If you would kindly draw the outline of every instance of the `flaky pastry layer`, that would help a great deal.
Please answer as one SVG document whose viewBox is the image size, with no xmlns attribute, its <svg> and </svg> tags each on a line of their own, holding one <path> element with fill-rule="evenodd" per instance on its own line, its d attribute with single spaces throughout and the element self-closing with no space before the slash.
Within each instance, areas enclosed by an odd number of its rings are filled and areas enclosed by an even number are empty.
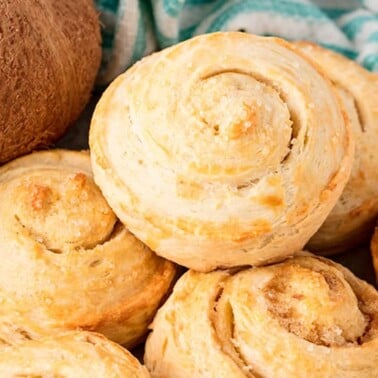
<svg viewBox="0 0 378 378">
<path fill-rule="evenodd" d="M 5 347 L 0 345 L 0 377 L 33 377 L 96 378 L 116 377 L 121 378 L 150 378 L 148 371 L 125 349 L 99 334 L 83 331 L 68 331 L 68 332 L 38 340 L 28 340 L 20 344 Z"/>
<path fill-rule="evenodd" d="M 378 375 L 378 293 L 375 288 L 357 278 L 345 268 L 327 259 L 303 253 L 298 256 L 270 266 L 203 273 L 190 271 L 181 277 L 168 301 L 160 308 L 152 324 L 152 332 L 146 341 L 145 362 L 153 378 L 215 377 L 219 378 L 250 377 L 262 378 L 291 377 L 341 377 L 374 377 Z"/>
<path fill-rule="evenodd" d="M 90 147 L 95 179 L 114 211 L 134 234 L 160 255 L 187 267 L 202 271 L 245 264 L 257 265 L 280 259 L 301 249 L 323 222 L 334 205 L 348 178 L 352 164 L 353 146 L 349 125 L 333 88 L 321 72 L 283 40 L 233 32 L 221 32 L 199 36 L 145 58 L 115 80 L 104 93 L 95 110 L 90 127 Z"/>
<path fill-rule="evenodd" d="M 295 44 L 300 50 L 320 67 L 333 83 L 341 98 L 351 124 L 356 143 L 355 157 L 350 178 L 336 205 L 319 230 L 310 240 L 308 248 L 319 253 L 326 254 L 345 251 L 368 240 L 374 227 L 374 223 L 378 215 L 378 155 L 377 151 L 378 141 L 378 74 L 369 72 L 356 63 L 338 54 L 311 43 L 305 42 L 299 42 Z"/>
<path fill-rule="evenodd" d="M 59 150 L 37 152 L 14 161 L 0 168 L 0 251 L 1 258 L 0 271 L 0 327 L 2 322 L 21 328 L 37 337 L 38 333 L 49 333 L 59 330 L 80 328 L 99 332 L 118 342 L 130 347 L 141 340 L 157 308 L 169 289 L 175 274 L 175 268 L 173 264 L 157 256 L 146 246 L 132 235 L 118 220 L 93 181 L 88 153 Z M 28 323 L 36 325 L 28 330 Z"/>
</svg>

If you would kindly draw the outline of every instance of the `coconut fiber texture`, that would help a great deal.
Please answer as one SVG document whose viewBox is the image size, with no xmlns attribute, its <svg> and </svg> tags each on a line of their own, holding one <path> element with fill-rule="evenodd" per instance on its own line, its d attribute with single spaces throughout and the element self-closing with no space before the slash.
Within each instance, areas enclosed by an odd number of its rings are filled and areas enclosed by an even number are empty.
<svg viewBox="0 0 378 378">
<path fill-rule="evenodd" d="M 47 146 L 58 139 L 79 116 L 90 96 L 101 59 L 100 30 L 97 13 L 92 0 L 63 0 L 59 1 L 49 0 L 28 1 L 14 0 L 1 0 L 0 6 L 0 163 L 31 151 L 36 148 Z"/>
</svg>

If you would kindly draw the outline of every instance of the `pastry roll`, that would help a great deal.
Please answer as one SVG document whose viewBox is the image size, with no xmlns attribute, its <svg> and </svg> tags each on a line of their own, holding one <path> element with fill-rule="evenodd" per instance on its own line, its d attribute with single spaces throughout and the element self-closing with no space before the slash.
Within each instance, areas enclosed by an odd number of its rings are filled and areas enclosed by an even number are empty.
<svg viewBox="0 0 378 378">
<path fill-rule="evenodd" d="M 290 44 L 276 38 L 259 37 L 239 32 L 221 32 L 196 37 L 145 58 L 115 80 L 104 93 L 97 106 L 91 122 L 90 145 L 94 177 L 115 213 L 134 234 L 160 255 L 187 267 L 202 271 L 248 264 L 255 265 L 275 261 L 300 250 L 325 220 L 345 185 L 351 169 L 353 150 L 353 139 L 334 89 L 318 70 L 306 59 L 296 53 Z"/>
<path fill-rule="evenodd" d="M 93 180 L 90 165 L 90 159 L 88 153 L 59 150 L 34 153 L 0 167 L 0 315 L 17 316 L 19 324 L 23 325 L 26 319 L 50 333 L 54 331 L 78 328 L 100 332 L 115 341 L 130 347 L 141 341 L 156 310 L 169 289 L 175 274 L 175 268 L 173 264 L 155 255 L 152 251 L 136 238 L 118 221 Z"/>
<path fill-rule="evenodd" d="M 254 377 L 326 377 L 339 378 L 354 377 L 378 377 L 378 293 L 372 286 L 357 278 L 345 268 L 324 258 L 303 254 L 270 266 L 204 273 L 189 271 L 182 276 L 168 300 L 159 310 L 152 324 L 152 332 L 146 341 L 145 363 L 153 378 L 215 377 L 219 378 Z"/>
<path fill-rule="evenodd" d="M 378 155 L 377 151 L 378 141 L 378 75 L 367 71 L 356 63 L 336 53 L 307 42 L 300 42 L 295 45 L 305 54 L 320 66 L 331 80 L 338 91 L 351 122 L 353 132 L 356 142 L 355 158 L 350 178 L 336 205 L 319 230 L 311 239 L 308 245 L 309 249 L 325 254 L 344 251 L 368 240 L 374 227 L 374 222 L 378 215 Z"/>
<path fill-rule="evenodd" d="M 148 371 L 124 348 L 99 334 L 83 331 L 70 331 L 62 334 L 39 340 L 28 340 L 23 343 L 7 347 L 0 347 L 0 376 L 5 378 L 16 377 L 34 377 L 99 378 L 109 377 L 140 378 L 150 378 Z"/>
</svg>

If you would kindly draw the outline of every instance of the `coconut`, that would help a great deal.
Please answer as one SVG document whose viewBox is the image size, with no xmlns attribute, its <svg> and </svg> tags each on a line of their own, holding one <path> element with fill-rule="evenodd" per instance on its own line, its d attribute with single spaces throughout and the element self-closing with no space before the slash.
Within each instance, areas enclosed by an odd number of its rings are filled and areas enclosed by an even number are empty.
<svg viewBox="0 0 378 378">
<path fill-rule="evenodd" d="M 89 99 L 99 66 L 101 57 L 100 34 L 98 16 L 92 0 L 34 0 L 30 1 L 18 0 L 1 0 L 0 5 L 0 163 L 29 152 L 34 149 L 48 146 L 59 138 L 78 117 Z"/>
</svg>

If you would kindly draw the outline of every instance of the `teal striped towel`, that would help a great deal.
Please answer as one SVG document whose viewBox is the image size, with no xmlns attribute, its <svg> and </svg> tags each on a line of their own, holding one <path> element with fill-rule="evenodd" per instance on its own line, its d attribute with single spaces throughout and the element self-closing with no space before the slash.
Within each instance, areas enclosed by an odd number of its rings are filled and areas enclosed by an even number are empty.
<svg viewBox="0 0 378 378">
<path fill-rule="evenodd" d="M 304 39 L 313 41 L 355 60 L 369 70 L 378 72 L 378 0 L 172 0 L 95 0 L 100 13 L 103 30 L 103 62 L 99 77 L 99 83 L 106 84 L 140 58 L 160 48 L 166 47 L 199 34 L 223 30 L 239 30 L 260 35 L 274 35 L 290 40 Z"/>
</svg>

